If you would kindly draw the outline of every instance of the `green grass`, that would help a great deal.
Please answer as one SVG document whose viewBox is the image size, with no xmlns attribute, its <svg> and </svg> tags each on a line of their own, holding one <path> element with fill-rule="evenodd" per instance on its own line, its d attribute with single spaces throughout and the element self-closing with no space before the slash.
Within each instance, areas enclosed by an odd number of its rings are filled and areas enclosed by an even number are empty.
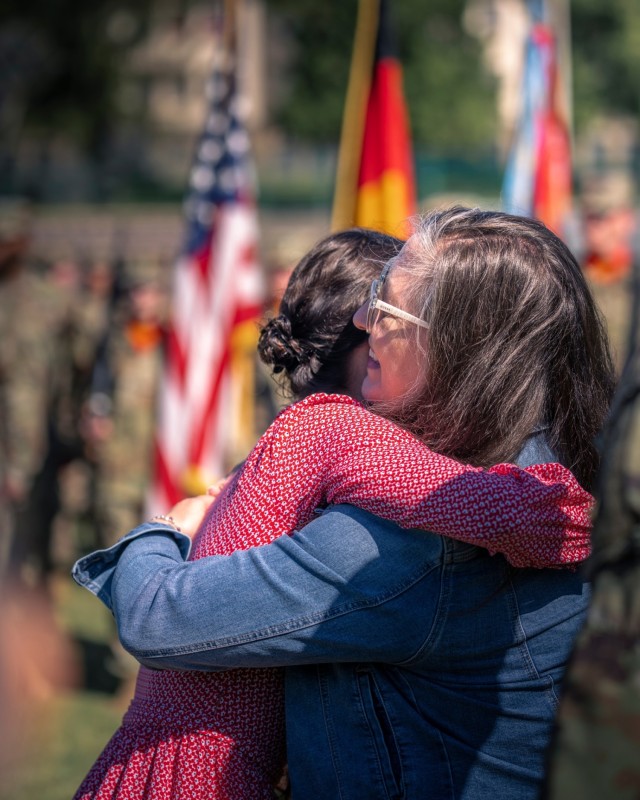
<svg viewBox="0 0 640 800">
<path fill-rule="evenodd" d="M 0 789 L 0 799 L 5 800 L 70 800 L 88 770 L 120 722 L 123 709 L 95 693 L 77 692 L 55 698 L 43 705 L 39 712 L 38 729 L 30 732 L 20 759 L 12 765 L 3 777 L 3 785 Z"/>
<path fill-rule="evenodd" d="M 130 684 L 116 692 L 117 680 L 106 680 L 103 667 L 105 650 L 113 635 L 113 624 L 109 614 L 96 599 L 65 576 L 55 582 L 55 611 L 60 627 L 75 643 L 73 652 L 77 654 L 79 680 L 77 688 L 55 691 L 49 696 L 34 700 L 22 710 L 21 724 L 12 725 L 8 737 L 14 751 L 18 753 L 8 764 L 3 764 L 0 780 L 0 800 L 70 800 L 81 781 L 119 724 L 128 704 Z"/>
</svg>

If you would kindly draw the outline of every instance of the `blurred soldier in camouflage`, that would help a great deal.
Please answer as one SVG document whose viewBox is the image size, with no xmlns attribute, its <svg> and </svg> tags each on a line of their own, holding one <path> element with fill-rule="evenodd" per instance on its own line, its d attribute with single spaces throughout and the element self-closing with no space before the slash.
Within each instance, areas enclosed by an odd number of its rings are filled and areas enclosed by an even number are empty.
<svg viewBox="0 0 640 800">
<path fill-rule="evenodd" d="M 129 264 L 129 284 L 115 313 L 97 359 L 89 408 L 89 436 L 97 468 L 96 503 L 100 538 L 105 546 L 111 544 L 125 532 L 139 524 L 143 516 L 146 493 L 151 477 L 156 397 L 162 361 L 166 310 L 166 292 L 161 282 L 161 267 L 156 261 L 147 260 Z"/>
<path fill-rule="evenodd" d="M 588 566 L 593 578 L 593 594 L 587 622 L 577 641 L 571 663 L 566 675 L 555 741 L 552 748 L 546 798 L 550 800 L 577 798 L 584 800 L 637 800 L 640 796 L 640 326 L 640 287 L 636 274 L 630 351 L 603 440 L 603 457 L 598 490 L 598 506 L 593 537 L 593 554 Z"/>
<path fill-rule="evenodd" d="M 83 273 L 82 297 L 75 314 L 78 331 L 75 348 L 76 360 L 79 366 L 91 375 L 95 361 L 97 351 L 106 334 L 109 325 L 116 269 L 108 256 L 92 259 Z"/>
<path fill-rule="evenodd" d="M 48 555 L 42 552 L 43 517 L 47 512 L 38 495 L 42 485 L 40 477 L 49 447 L 50 425 L 49 411 L 61 377 L 58 345 L 68 317 L 69 306 L 66 298 L 38 273 L 27 260 L 29 217 L 25 206 L 4 204 L 0 208 L 0 495 L 2 523 L 3 568 L 7 569 L 7 558 L 13 559 L 12 571 L 17 578 L 25 567 L 41 575 L 48 567 Z M 28 519 L 30 510 L 35 510 L 37 519 Z"/>
<path fill-rule="evenodd" d="M 16 334 L 17 321 L 15 311 L 18 297 L 22 295 L 25 278 L 23 273 L 27 239 L 27 221 L 26 208 L 4 202 L 0 207 L 0 569 L 4 572 L 15 525 L 15 507 L 24 500 L 29 487 L 29 480 L 34 470 L 33 464 L 38 462 L 41 446 L 42 432 L 36 415 L 15 421 L 15 411 L 19 409 L 19 392 L 15 384 L 18 353 Z M 35 430 L 29 430 L 32 423 Z"/>
<path fill-rule="evenodd" d="M 10 766 L 12 756 L 21 755 L 20 749 L 31 730 L 28 725 L 41 717 L 42 701 L 71 686 L 76 676 L 75 652 L 57 626 L 47 592 L 34 591 L 34 576 L 36 590 L 43 588 L 42 569 L 46 556 L 37 551 L 36 529 L 30 527 L 25 534 L 24 522 L 34 505 L 49 445 L 48 413 L 57 371 L 57 335 L 67 315 L 59 295 L 27 258 L 30 219 L 27 207 L 23 203 L 3 201 L 0 205 L 0 601 L 2 605 L 0 661 L 0 703 L 1 707 L 0 746 L 3 750 L 2 766 Z M 36 514 L 34 525 L 39 525 L 40 517 Z"/>
<path fill-rule="evenodd" d="M 634 207 L 634 185 L 630 175 L 620 169 L 592 176 L 585 181 L 582 194 L 582 204 L 584 215 L 584 254 L 582 260 L 583 269 L 597 303 L 605 318 L 618 372 L 623 368 L 628 341 L 631 294 L 632 241 L 636 218 Z"/>
<path fill-rule="evenodd" d="M 45 587 L 52 567 L 51 552 L 52 523 L 58 508 L 58 475 L 60 468 L 81 451 L 77 430 L 77 406 L 74 401 L 72 341 L 73 337 L 72 313 L 74 298 L 70 284 L 74 286 L 74 268 L 45 271 L 41 266 L 37 271 L 28 257 L 28 220 L 23 212 L 21 225 L 6 222 L 16 218 L 16 212 L 2 210 L 0 216 L 4 220 L 3 253 L 0 281 L 1 368 L 2 482 L 4 565 L 13 578 L 21 579 L 31 586 Z"/>
</svg>

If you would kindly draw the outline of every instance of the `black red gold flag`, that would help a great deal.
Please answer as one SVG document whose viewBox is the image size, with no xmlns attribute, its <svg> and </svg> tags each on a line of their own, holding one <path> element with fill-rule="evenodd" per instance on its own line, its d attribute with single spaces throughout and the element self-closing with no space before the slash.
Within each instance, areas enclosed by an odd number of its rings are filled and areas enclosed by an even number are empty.
<svg viewBox="0 0 640 800">
<path fill-rule="evenodd" d="M 352 61 L 341 137 L 333 212 L 332 228 L 336 230 L 355 225 L 376 229 L 403 237 L 409 234 L 409 219 L 416 211 L 415 173 L 409 124 L 402 83 L 402 68 L 395 51 L 390 22 L 390 4 L 385 0 L 360 0 Z"/>
</svg>

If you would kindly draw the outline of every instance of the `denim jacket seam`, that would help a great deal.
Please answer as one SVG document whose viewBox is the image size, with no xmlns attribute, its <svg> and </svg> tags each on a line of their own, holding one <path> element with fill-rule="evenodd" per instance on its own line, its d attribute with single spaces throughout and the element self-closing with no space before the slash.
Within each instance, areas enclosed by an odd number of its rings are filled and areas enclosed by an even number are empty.
<svg viewBox="0 0 640 800">
<path fill-rule="evenodd" d="M 184 645 L 167 648 L 147 650 L 141 649 L 136 651 L 136 657 L 140 659 L 148 659 L 186 655 L 209 651 L 221 650 L 230 647 L 255 643 L 309 628 L 358 611 L 378 607 L 399 597 L 425 578 L 433 570 L 440 566 L 430 562 L 400 584 L 384 593 L 366 601 L 355 601 L 337 608 L 300 617 L 240 635 L 205 641 L 197 644 Z"/>
<path fill-rule="evenodd" d="M 342 770 L 335 754 L 339 747 L 340 738 L 336 734 L 335 729 L 327 712 L 329 704 L 329 695 L 327 689 L 326 683 L 318 666 L 316 666 L 316 678 L 321 699 L 322 716 L 329 746 L 329 752 L 334 774 L 336 778 L 336 787 L 339 793 L 339 798 L 336 800 L 342 800 L 343 794 L 341 788 L 343 781 Z"/>
<path fill-rule="evenodd" d="M 98 599 L 105 604 L 109 611 L 113 612 L 111 598 L 111 594 L 109 591 L 105 591 L 105 584 L 90 580 L 82 583 L 82 585 Z"/>
<path fill-rule="evenodd" d="M 396 732 L 397 724 L 394 725 L 393 717 L 389 709 L 389 704 L 385 702 L 384 695 L 375 677 L 375 670 L 370 669 L 359 671 L 367 675 L 370 681 L 374 686 L 388 723 L 388 729 L 398 756 L 399 775 L 393 774 L 393 768 L 389 764 L 389 770 L 402 797 L 405 793 L 404 759 L 402 757 L 402 749 L 398 740 Z M 356 681 L 360 704 L 369 732 L 370 738 L 374 744 L 375 756 L 380 777 L 381 789 L 390 800 L 391 796 L 384 776 L 385 768 L 375 743 L 376 735 L 371 722 L 367 714 L 367 701 L 363 694 L 361 682 Z M 384 741 L 380 743 L 386 753 L 389 748 Z M 377 717 L 374 709 L 370 709 L 371 714 Z"/>
<path fill-rule="evenodd" d="M 552 704 L 557 707 L 559 700 L 555 682 L 551 675 L 543 675 L 538 668 L 529 648 L 529 639 L 522 623 L 522 619 L 520 615 L 520 607 L 518 603 L 518 596 L 513 581 L 513 577 L 509 574 L 509 583 L 519 629 L 522 635 L 522 643 L 521 647 L 526 654 L 531 673 L 535 680 L 546 682 L 546 690 L 553 697 Z"/>
<path fill-rule="evenodd" d="M 448 594 L 448 590 L 445 586 L 445 578 L 448 571 L 447 567 L 452 567 L 456 562 L 448 564 L 438 564 L 437 566 L 440 570 L 440 589 L 438 594 L 438 598 L 434 612 L 432 624 L 421 644 L 413 655 L 403 661 L 398 662 L 398 666 L 410 666 L 422 660 L 425 652 L 428 648 L 436 633 L 441 624 L 442 609 L 446 603 Z"/>
<path fill-rule="evenodd" d="M 518 632 L 522 639 L 520 649 L 526 657 L 527 667 L 530 674 L 534 679 L 539 680 L 542 678 L 536 666 L 528 645 L 528 637 L 522 623 L 517 595 L 511 574 L 509 577 L 509 585 Z"/>
<path fill-rule="evenodd" d="M 449 797 L 453 799 L 453 787 L 454 783 L 453 774 L 453 770 L 449 753 L 442 731 L 438 731 L 438 737 L 440 741 L 447 769 L 449 788 Z"/>
<path fill-rule="evenodd" d="M 522 643 L 519 648 L 526 654 L 526 658 L 529 669 L 534 679 L 546 683 L 546 691 L 551 695 L 552 701 L 552 706 L 557 707 L 559 702 L 559 698 L 556 689 L 555 682 L 552 676 L 541 674 L 536 665 L 528 645 L 528 638 L 522 624 L 517 596 L 511 575 L 509 581 L 513 603 L 516 613 L 517 622 L 519 630 L 522 636 Z"/>
</svg>

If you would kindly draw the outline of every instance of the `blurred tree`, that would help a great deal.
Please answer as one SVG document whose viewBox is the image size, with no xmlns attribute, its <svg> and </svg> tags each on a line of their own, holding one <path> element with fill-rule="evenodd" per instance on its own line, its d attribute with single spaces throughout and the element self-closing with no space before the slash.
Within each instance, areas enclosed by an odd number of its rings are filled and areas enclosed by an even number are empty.
<svg viewBox="0 0 640 800">
<path fill-rule="evenodd" d="M 496 129 L 495 96 L 495 83 L 482 64 L 481 44 L 463 28 L 462 19 L 467 0 L 430 0 L 428 4 L 417 0 L 393 3 L 393 11 L 397 19 L 398 35 L 405 66 L 405 89 L 412 120 L 415 144 L 439 152 L 486 149 L 494 146 Z"/>
<path fill-rule="evenodd" d="M 116 95 L 123 52 L 134 40 L 140 30 L 151 0 L 141 0 L 115 3 L 111 0 L 4 0 L 0 11 L 0 124 L 5 135 L 5 147 L 14 149 L 24 131 L 42 144 L 42 157 L 46 158 L 47 143 L 61 134 L 93 158 L 100 160 L 117 116 Z M 130 26 L 122 25 L 123 13 L 131 20 Z"/>
<path fill-rule="evenodd" d="M 405 92 L 410 112 L 415 144 L 435 150 L 451 150 L 492 145 L 494 129 L 494 93 L 492 81 L 480 67 L 480 44 L 463 30 L 461 18 L 467 0 L 403 0 L 392 4 L 392 19 L 395 26 L 398 49 L 404 70 Z M 268 6 L 279 18 L 293 44 L 290 66 L 289 86 L 276 110 L 277 120 L 288 134 L 299 139 L 317 142 L 336 142 L 339 136 L 355 27 L 358 0 L 347 0 L 322 4 L 312 0 L 268 0 Z"/>
<path fill-rule="evenodd" d="M 285 82 L 274 110 L 276 124 L 280 124 L 288 135 L 307 141 L 337 143 L 339 136 L 350 63 L 357 8 L 355 0 L 336 3 L 317 3 L 312 0 L 268 0 L 271 23 L 280 28 L 280 39 L 288 42 L 290 50 L 285 55 L 282 72 L 278 77 Z"/>
<path fill-rule="evenodd" d="M 196 4 L 212 5 L 214 0 L 4 0 L 0 5 L 0 184 L 11 169 L 11 161 L 24 134 L 40 147 L 40 160 L 47 161 L 49 143 L 60 138 L 70 141 L 105 171 L 111 136 L 121 126 L 118 91 L 128 49 L 141 41 L 158 9 L 178 17 Z M 469 0 L 391 0 L 415 146 L 433 156 L 485 153 L 496 144 L 496 110 L 494 81 L 482 63 L 481 43 L 463 28 L 462 17 Z M 280 73 L 274 83 L 273 120 L 290 137 L 302 142 L 335 145 L 339 137 L 357 13 L 357 0 L 265 0 L 270 24 L 279 30 L 278 41 L 286 44 L 278 58 Z M 578 137 L 589 119 L 597 114 L 636 115 L 640 112 L 640 16 L 637 0 L 571 0 L 573 45 L 574 115 Z"/>
<path fill-rule="evenodd" d="M 404 68 L 405 89 L 416 146 L 439 152 L 485 149 L 495 143 L 495 88 L 481 61 L 481 44 L 463 28 L 462 17 L 468 0 L 398 0 L 391 5 L 399 52 Z M 273 17 L 278 17 L 292 43 L 289 82 L 276 110 L 277 120 L 292 137 L 315 142 L 335 142 L 340 128 L 357 8 L 357 0 L 321 4 L 313 0 L 266 0 Z M 574 109 L 577 131 L 595 114 L 636 115 L 640 112 L 640 12 L 637 0 L 571 0 L 573 54 Z"/>
<path fill-rule="evenodd" d="M 638 115 L 640 111 L 640 8 L 637 0 L 610 0 L 606 4 L 599 0 L 571 0 L 572 25 L 575 123 L 578 130 L 595 114 L 621 114 Z"/>
</svg>

